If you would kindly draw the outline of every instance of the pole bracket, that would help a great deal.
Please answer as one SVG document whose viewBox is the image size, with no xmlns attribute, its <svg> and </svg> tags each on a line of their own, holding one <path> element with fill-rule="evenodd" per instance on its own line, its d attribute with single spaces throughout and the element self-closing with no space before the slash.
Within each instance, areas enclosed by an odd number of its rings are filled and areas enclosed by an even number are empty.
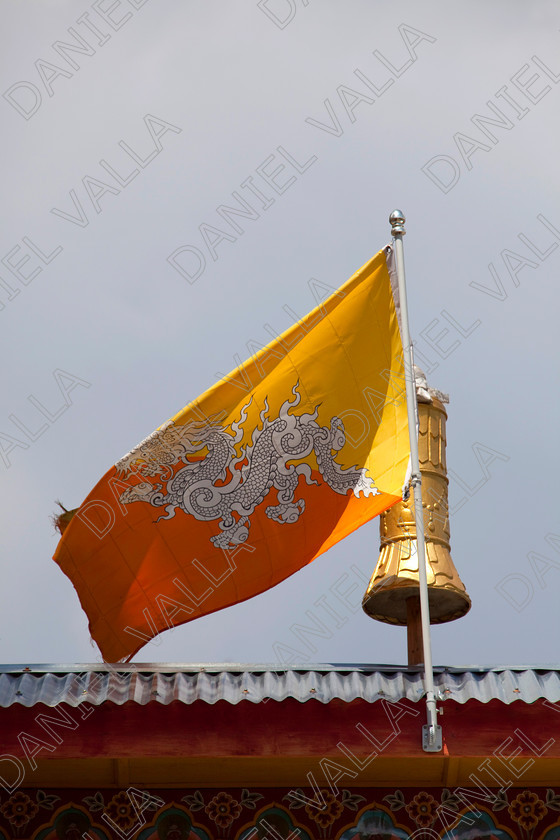
<svg viewBox="0 0 560 840">
<path fill-rule="evenodd" d="M 443 749 L 442 734 L 442 727 L 439 725 L 431 726 L 426 724 L 422 726 L 422 747 L 425 752 L 439 752 Z"/>
</svg>

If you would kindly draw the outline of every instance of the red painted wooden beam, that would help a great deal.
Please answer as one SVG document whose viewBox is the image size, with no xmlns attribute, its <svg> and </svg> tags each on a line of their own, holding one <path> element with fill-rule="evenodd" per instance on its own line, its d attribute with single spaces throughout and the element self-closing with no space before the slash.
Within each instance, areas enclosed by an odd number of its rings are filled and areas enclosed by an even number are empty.
<svg viewBox="0 0 560 840">
<path fill-rule="evenodd" d="M 349 704 L 336 699 L 325 705 L 313 700 L 303 703 L 288 699 L 280 703 L 273 701 L 257 704 L 245 702 L 234 705 L 221 701 L 211 706 L 201 701 L 188 706 L 176 701 L 167 706 L 154 702 L 144 706 L 128 703 L 121 707 L 108 702 L 98 707 L 88 705 L 48 707 L 39 704 L 29 708 L 15 705 L 0 711 L 0 753 L 25 758 L 36 749 L 40 758 L 134 757 L 231 756 L 324 756 L 340 754 L 339 742 L 358 757 L 375 751 L 391 757 L 422 756 L 421 729 L 425 714 L 424 703 L 415 704 L 405 701 L 395 704 L 382 701 L 370 704 L 358 699 Z M 534 755 L 548 743 L 546 758 L 560 758 L 560 707 L 541 701 L 531 704 L 516 702 L 509 705 L 494 700 L 486 704 L 473 701 L 462 705 L 452 701 L 441 703 L 444 713 L 440 718 L 444 738 L 445 754 L 456 757 L 490 755 L 508 738 L 512 739 L 511 751 L 519 747 L 519 755 Z"/>
</svg>

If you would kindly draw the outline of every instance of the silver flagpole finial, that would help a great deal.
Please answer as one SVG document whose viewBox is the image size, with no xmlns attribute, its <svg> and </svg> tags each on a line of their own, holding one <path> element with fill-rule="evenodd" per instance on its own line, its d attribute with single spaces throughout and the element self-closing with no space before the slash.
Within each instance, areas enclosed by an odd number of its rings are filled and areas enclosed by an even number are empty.
<svg viewBox="0 0 560 840">
<path fill-rule="evenodd" d="M 404 226 L 405 221 L 405 217 L 401 210 L 395 209 L 390 215 L 389 219 L 391 226 L 391 231 L 393 235 L 398 234 L 405 234 L 406 232 Z"/>
</svg>

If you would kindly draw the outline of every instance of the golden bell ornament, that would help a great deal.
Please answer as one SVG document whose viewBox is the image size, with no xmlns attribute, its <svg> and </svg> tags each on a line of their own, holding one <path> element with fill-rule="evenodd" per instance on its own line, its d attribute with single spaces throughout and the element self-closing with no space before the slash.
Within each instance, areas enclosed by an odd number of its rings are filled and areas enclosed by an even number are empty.
<svg viewBox="0 0 560 840">
<path fill-rule="evenodd" d="M 430 619 L 430 624 L 438 624 L 458 619 L 467 613 L 472 603 L 451 559 L 449 538 L 448 483 L 446 463 L 446 412 L 441 400 L 431 396 L 429 401 L 418 402 L 419 438 L 419 457 L 422 486 L 426 547 L 426 564 Z M 378 562 L 363 599 L 363 609 L 373 619 L 396 625 L 411 625 L 411 615 L 419 612 L 419 576 L 413 491 L 408 499 L 398 503 L 380 516 L 380 554 Z"/>
</svg>

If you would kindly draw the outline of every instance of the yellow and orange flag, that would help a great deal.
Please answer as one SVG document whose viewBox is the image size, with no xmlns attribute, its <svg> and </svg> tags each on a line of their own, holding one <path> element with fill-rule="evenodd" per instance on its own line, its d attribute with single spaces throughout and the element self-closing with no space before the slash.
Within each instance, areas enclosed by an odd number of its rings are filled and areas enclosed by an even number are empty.
<svg viewBox="0 0 560 840">
<path fill-rule="evenodd" d="M 409 447 L 402 346 L 385 250 L 381 251 L 312 312 L 174 416 L 118 462 L 103 477 L 71 519 L 53 557 L 75 587 L 89 622 L 90 633 L 106 662 L 129 660 L 141 647 L 164 630 L 253 597 L 281 582 L 400 499 L 409 459 Z"/>
</svg>

